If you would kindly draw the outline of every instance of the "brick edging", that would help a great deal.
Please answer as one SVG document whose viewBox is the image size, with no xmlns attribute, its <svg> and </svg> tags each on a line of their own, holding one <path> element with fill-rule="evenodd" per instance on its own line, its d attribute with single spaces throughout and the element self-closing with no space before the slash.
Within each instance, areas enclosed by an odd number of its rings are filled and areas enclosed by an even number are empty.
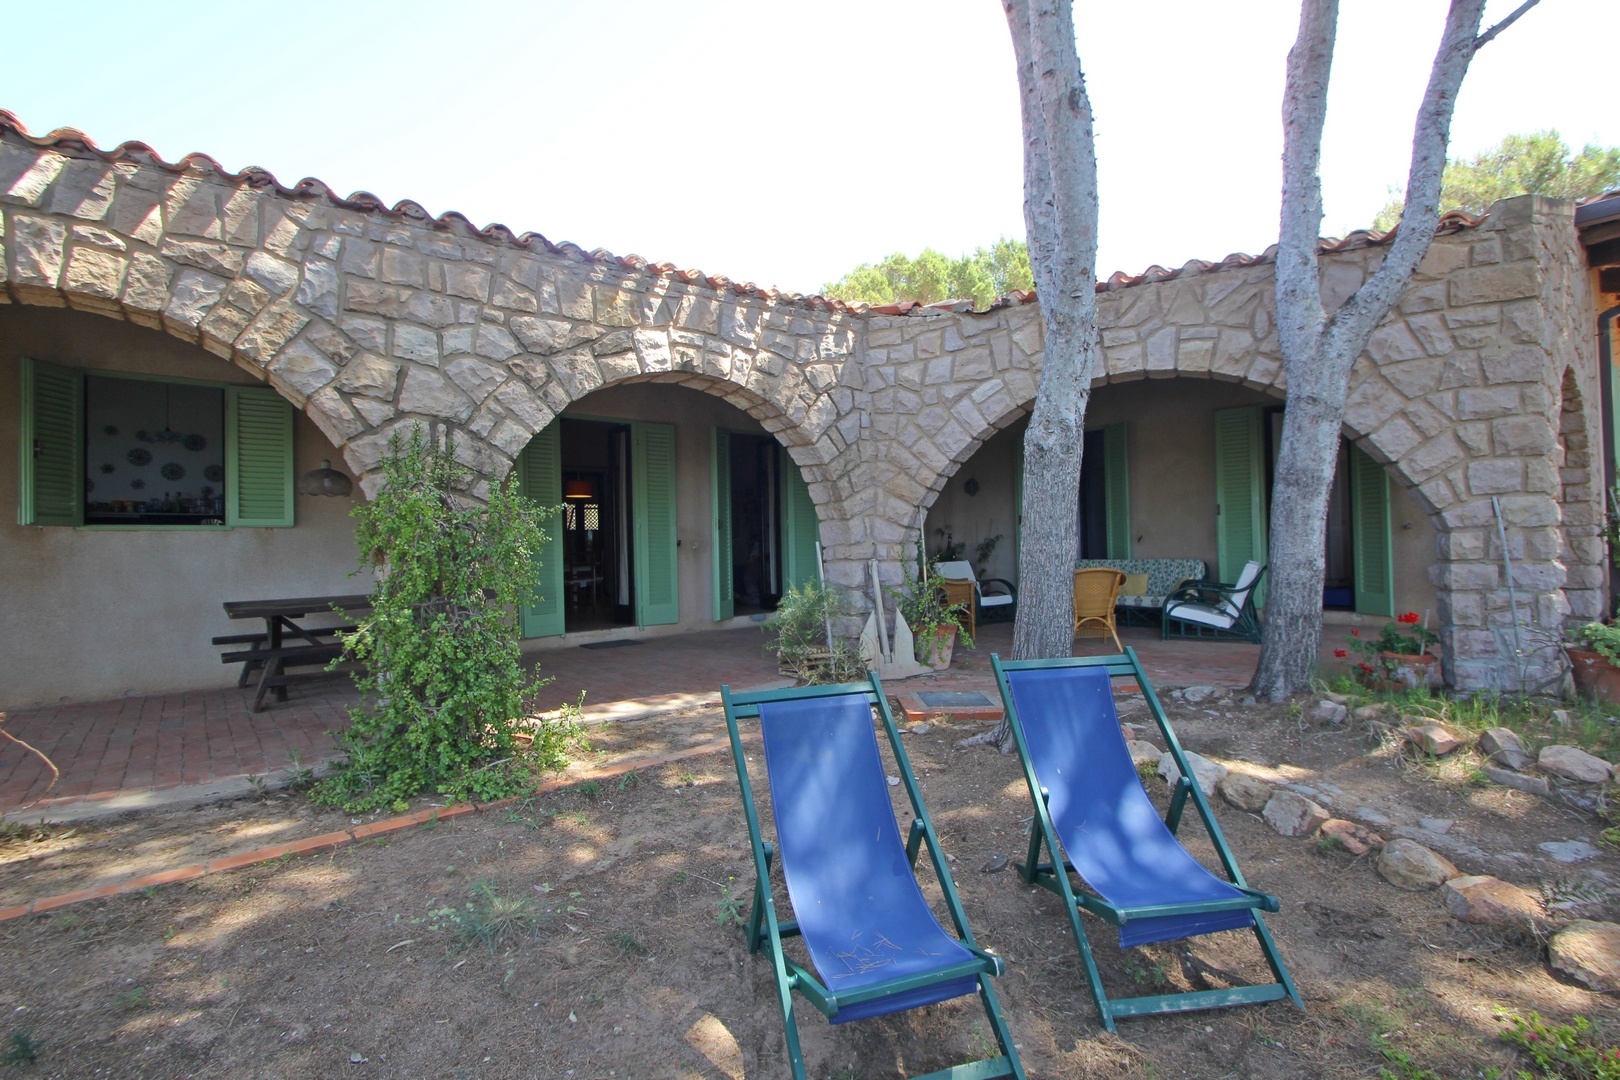
<svg viewBox="0 0 1620 1080">
<path fill-rule="evenodd" d="M 37 899 L 25 904 L 0 907 L 0 922 L 11 920 L 76 904 L 181 882 L 288 857 L 313 854 L 338 848 L 347 844 L 439 820 L 500 808 L 524 799 L 594 779 L 610 778 L 642 768 L 650 768 L 729 749 L 729 740 L 708 742 L 673 752 L 630 759 L 582 775 L 556 778 L 539 784 L 532 792 L 487 803 L 464 803 L 419 811 L 343 830 L 136 877 L 121 882 Z M 744 736 L 744 742 L 758 741 L 758 734 Z"/>
</svg>

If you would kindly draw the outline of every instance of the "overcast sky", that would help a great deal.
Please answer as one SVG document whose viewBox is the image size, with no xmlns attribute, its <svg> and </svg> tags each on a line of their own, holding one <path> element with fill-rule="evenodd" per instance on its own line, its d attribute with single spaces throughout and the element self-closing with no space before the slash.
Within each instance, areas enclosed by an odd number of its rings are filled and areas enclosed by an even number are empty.
<svg viewBox="0 0 1620 1080">
<path fill-rule="evenodd" d="M 6 63 L 0 67 L 0 102 L 37 134 L 58 126 L 79 127 L 103 147 L 139 139 L 169 159 L 204 151 L 231 169 L 262 165 L 287 184 L 314 175 L 342 193 L 358 190 L 580 244 L 795 291 L 812 291 L 859 263 L 932 245 L 952 256 L 1024 230 L 1016 80 L 1004 17 L 996 0 L 890 0 L 791 2 L 485 0 L 289 5 L 84 1 L 8 8 Z M 1079 49 L 1097 116 L 1102 274 L 1262 250 L 1277 236 L 1282 71 L 1297 19 L 1297 0 L 1077 2 Z M 1444 0 L 1349 0 L 1342 15 L 1324 154 L 1326 233 L 1365 226 L 1405 175 L 1412 119 L 1444 17 Z M 1620 119 L 1600 51 L 1614 0 L 1546 0 L 1477 57 L 1458 101 L 1452 155 L 1477 153 L 1506 134 L 1556 126 L 1570 143 L 1620 144 Z M 1491 0 L 1486 21 L 1511 11 L 1515 0 Z"/>
</svg>

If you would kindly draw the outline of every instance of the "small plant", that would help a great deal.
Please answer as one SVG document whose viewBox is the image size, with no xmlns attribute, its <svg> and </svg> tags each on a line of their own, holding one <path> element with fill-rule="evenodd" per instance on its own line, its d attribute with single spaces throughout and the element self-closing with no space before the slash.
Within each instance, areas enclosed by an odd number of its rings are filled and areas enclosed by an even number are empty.
<svg viewBox="0 0 1620 1080">
<path fill-rule="evenodd" d="M 1551 1025 L 1533 1011 L 1526 1017 L 1511 1015 L 1500 1017 L 1510 1024 L 1501 1034 L 1501 1038 L 1528 1056 L 1541 1071 L 1541 1077 L 1575 1080 L 1620 1080 L 1620 1050 L 1612 1046 L 1602 1046 L 1596 1039 L 1590 1023 L 1585 1017 L 1576 1016 L 1570 1025 Z M 1530 1077 L 1529 1072 L 1519 1076 Z"/>
<path fill-rule="evenodd" d="M 268 796 L 268 785 L 263 775 L 253 774 L 247 774 L 245 778 L 249 785 L 255 798 L 262 800 Z"/>
<path fill-rule="evenodd" d="M 1377 637 L 1364 637 L 1359 629 L 1352 629 L 1347 640 L 1348 649 L 1363 656 L 1356 667 L 1365 681 L 1393 681 L 1402 664 L 1391 658 L 1397 656 L 1422 656 L 1428 647 L 1439 641 L 1438 636 L 1428 630 L 1426 620 L 1415 612 L 1408 612 L 1396 616 L 1395 620 L 1385 624 Z M 1335 655 L 1342 658 L 1347 655 L 1347 650 L 1335 650 Z"/>
<path fill-rule="evenodd" d="M 43 1042 L 33 1038 L 31 1032 L 18 1030 L 10 1035 L 6 1052 L 2 1062 L 8 1066 L 36 1063 L 39 1051 L 43 1048 Z"/>
<path fill-rule="evenodd" d="M 747 921 L 744 913 L 745 902 L 732 894 L 732 883 L 734 878 L 728 876 L 726 884 L 721 886 L 721 896 L 717 904 L 717 924 L 722 927 L 733 924 L 743 927 Z"/>
<path fill-rule="evenodd" d="M 648 950 L 632 935 L 625 931 L 615 931 L 604 936 L 604 941 L 618 949 L 622 953 L 629 956 L 643 957 L 648 955 Z"/>
<path fill-rule="evenodd" d="M 593 801 L 601 796 L 602 790 L 600 782 L 595 780 L 586 780 L 575 785 L 573 791 L 582 798 Z"/>
<path fill-rule="evenodd" d="M 537 934 L 546 920 L 546 913 L 538 910 L 528 898 L 520 896 L 502 897 L 490 882 L 479 882 L 474 887 L 474 899 L 461 909 L 443 908 L 429 914 L 445 920 L 454 927 L 463 945 L 482 944 L 492 952 L 500 945 Z"/>
<path fill-rule="evenodd" d="M 1440 1075 L 1432 1070 L 1419 1067 L 1406 1052 L 1387 1047 L 1383 1047 L 1380 1052 L 1392 1068 L 1380 1068 L 1379 1073 L 1380 1080 L 1441 1080 Z"/>
<path fill-rule="evenodd" d="M 632 769 L 621 777 L 617 785 L 617 791 L 623 792 L 629 789 L 638 788 L 641 783 L 641 777 L 638 771 Z"/>
<path fill-rule="evenodd" d="M 960 605 L 948 604 L 942 585 L 943 580 L 936 572 L 936 562 L 923 562 L 920 541 L 918 547 L 920 573 L 903 589 L 890 586 L 885 588 L 900 615 L 904 617 L 914 634 L 920 663 L 931 663 L 940 646 L 939 635 L 954 630 L 964 646 L 971 649 L 975 645 L 967 629 L 967 614 Z"/>
<path fill-rule="evenodd" d="M 1567 633 L 1569 643 L 1583 649 L 1599 653 L 1605 660 L 1614 665 L 1620 665 L 1620 627 L 1608 625 L 1598 622 L 1591 622 L 1577 628 L 1570 629 Z"/>
<path fill-rule="evenodd" d="M 114 1002 L 117 1007 L 126 1011 L 134 1011 L 149 1008 L 150 1002 L 146 989 L 142 986 L 136 986 L 117 995 Z"/>
<path fill-rule="evenodd" d="M 1144 759 L 1136 762 L 1136 772 L 1144 787 L 1148 787 L 1152 781 L 1158 779 L 1157 765 L 1153 761 Z"/>
<path fill-rule="evenodd" d="M 776 655 L 780 669 L 802 683 L 811 684 L 852 681 L 865 675 L 860 662 L 847 640 L 830 636 L 830 628 L 834 622 L 850 615 L 853 611 L 839 586 L 813 583 L 790 585 L 780 600 L 776 610 L 763 626 L 768 638 L 765 649 Z"/>
<path fill-rule="evenodd" d="M 303 766 L 301 755 L 296 748 L 288 748 L 289 764 L 285 771 L 286 777 L 285 787 L 290 791 L 296 792 L 305 790 L 311 787 L 315 781 L 313 768 Z"/>
<path fill-rule="evenodd" d="M 1126 959 L 1125 970 L 1132 980 L 1140 985 L 1159 987 L 1164 985 L 1169 981 L 1162 964 L 1157 961 L 1149 960 L 1140 963 L 1135 959 Z"/>
</svg>

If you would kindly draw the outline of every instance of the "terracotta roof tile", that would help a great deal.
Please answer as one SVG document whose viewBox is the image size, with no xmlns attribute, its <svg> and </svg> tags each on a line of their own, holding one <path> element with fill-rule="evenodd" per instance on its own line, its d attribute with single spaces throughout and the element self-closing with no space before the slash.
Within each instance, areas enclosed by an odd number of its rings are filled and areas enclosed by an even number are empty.
<svg viewBox="0 0 1620 1080">
<path fill-rule="evenodd" d="M 703 283 L 716 290 L 850 314 L 919 315 L 938 310 L 971 310 L 967 301 L 956 299 L 926 305 L 914 300 L 876 306 L 813 294 L 800 294 L 677 267 L 667 262 L 654 263 L 636 254 L 619 256 L 600 248 L 588 251 L 570 242 L 555 243 L 533 230 L 518 234 L 498 222 L 479 228 L 458 211 L 447 211 L 435 217 L 414 200 L 401 200 L 391 207 L 369 192 L 357 191 L 344 198 L 318 179 L 305 177 L 289 188 L 263 167 L 249 166 L 234 174 L 206 153 L 190 153 L 171 163 L 144 142 L 126 141 L 109 150 L 100 149 L 89 137 L 75 128 L 59 128 L 41 136 L 33 136 L 12 112 L 0 108 L 0 139 L 11 135 L 38 147 L 90 154 L 111 162 L 129 162 L 175 172 L 215 173 L 227 183 L 273 189 L 288 199 L 324 199 L 338 208 L 425 223 L 440 229 L 459 229 L 476 238 L 530 249 L 535 248 L 584 262 L 617 266 L 629 271 L 679 279 L 690 284 Z M 1175 270 L 1154 265 L 1133 276 L 1119 271 L 1095 283 L 1098 294 L 1218 270 L 1245 267 L 1275 262 L 1275 245 L 1256 256 L 1235 252 L 1216 262 L 1195 259 Z M 1343 238 L 1323 238 L 1319 251 L 1329 253 L 1388 244 L 1395 234 L 1358 230 Z M 1454 211 L 1441 217 L 1436 233 L 1441 235 L 1476 226 L 1485 219 Z M 1014 290 L 985 309 L 989 311 L 1035 302 L 1036 292 Z"/>
</svg>

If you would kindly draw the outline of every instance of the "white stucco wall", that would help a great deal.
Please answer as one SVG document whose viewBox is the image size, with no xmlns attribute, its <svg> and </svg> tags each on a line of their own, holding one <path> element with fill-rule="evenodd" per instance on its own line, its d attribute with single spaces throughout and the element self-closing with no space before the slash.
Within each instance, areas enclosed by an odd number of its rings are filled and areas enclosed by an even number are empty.
<svg viewBox="0 0 1620 1080">
<path fill-rule="evenodd" d="M 0 709 L 233 685 L 238 668 L 223 666 L 210 637 L 261 628 L 225 618 L 220 604 L 229 600 L 369 591 L 369 582 L 344 576 L 356 566 L 350 499 L 297 496 L 294 528 L 203 531 L 112 530 L 17 526 L 19 357 L 83 368 L 255 384 L 261 381 L 229 363 L 164 333 L 90 314 L 57 309 L 0 306 L 0 617 Z M 328 459 L 343 470 L 341 457 L 305 414 L 295 412 L 295 472 L 300 475 Z"/>
</svg>

